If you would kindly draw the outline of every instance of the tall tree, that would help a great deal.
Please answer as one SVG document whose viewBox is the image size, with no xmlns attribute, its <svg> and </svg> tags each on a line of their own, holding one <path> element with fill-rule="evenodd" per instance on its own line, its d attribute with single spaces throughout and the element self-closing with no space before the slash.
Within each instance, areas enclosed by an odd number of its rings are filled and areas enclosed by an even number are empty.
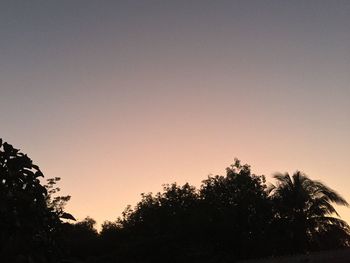
<svg viewBox="0 0 350 263">
<path fill-rule="evenodd" d="M 256 175 L 252 173 L 249 164 L 242 165 L 238 159 L 235 159 L 235 163 L 226 169 L 226 176 L 210 176 L 208 179 L 203 181 L 200 191 L 200 195 L 206 212 L 204 217 L 207 221 L 206 226 L 210 235 L 205 238 L 212 239 L 211 243 L 215 245 L 222 254 L 229 254 L 229 261 L 233 258 L 246 258 L 265 255 L 269 251 L 265 240 L 272 214 L 270 203 L 267 197 L 265 178 L 263 175 Z"/>
<path fill-rule="evenodd" d="M 345 221 L 341 220 L 333 204 L 348 206 L 347 201 L 335 191 L 319 181 L 312 180 L 302 173 L 298 171 L 291 176 L 288 173 L 284 174 L 278 173 L 273 177 L 277 180 L 277 184 L 272 186 L 271 191 L 271 198 L 273 201 L 275 209 L 275 219 L 274 226 L 278 234 L 278 238 L 283 240 L 283 242 L 276 242 L 286 250 L 284 252 L 300 253 L 307 250 L 325 248 L 323 240 L 326 236 L 328 240 L 332 239 L 333 246 L 339 247 L 348 245 L 349 240 L 349 226 Z"/>
<path fill-rule="evenodd" d="M 47 189 L 41 183 L 39 179 L 43 174 L 27 155 L 0 139 L 0 226 L 1 230 L 0 235 L 0 258 L 8 262 L 14 262 L 18 260 L 21 262 L 47 262 L 54 261 L 56 257 L 55 235 L 57 229 L 60 224 L 60 214 L 55 211 L 53 207 L 48 206 L 49 195 Z"/>
</svg>

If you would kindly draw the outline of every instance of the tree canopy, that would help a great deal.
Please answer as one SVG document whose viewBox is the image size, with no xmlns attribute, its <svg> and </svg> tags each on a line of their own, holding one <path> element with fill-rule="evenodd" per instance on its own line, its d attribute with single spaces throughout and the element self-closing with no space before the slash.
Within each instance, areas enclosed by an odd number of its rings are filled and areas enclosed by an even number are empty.
<svg viewBox="0 0 350 263">
<path fill-rule="evenodd" d="M 276 226 L 286 239 L 283 243 L 283 247 L 295 252 L 302 252 L 314 248 L 337 247 L 349 245 L 349 227 L 345 221 L 341 220 L 333 204 L 348 206 L 348 202 L 335 191 L 319 181 L 312 180 L 298 170 L 291 177 L 288 173 L 284 174 L 279 173 L 274 176 L 278 183 L 272 187 L 271 198 L 274 203 Z"/>
<path fill-rule="evenodd" d="M 60 204 L 61 211 L 59 212 L 53 207 L 49 205 L 51 196 L 46 187 L 42 185 L 39 179 L 44 176 L 38 166 L 34 164 L 28 156 L 9 144 L 0 140 L 0 226 L 1 230 L 0 237 L 0 254 L 1 258 L 10 262 L 17 260 L 27 261 L 44 262 L 55 261 L 57 257 L 55 239 L 55 235 L 60 224 L 60 218 L 63 214 L 64 203 Z"/>
</svg>

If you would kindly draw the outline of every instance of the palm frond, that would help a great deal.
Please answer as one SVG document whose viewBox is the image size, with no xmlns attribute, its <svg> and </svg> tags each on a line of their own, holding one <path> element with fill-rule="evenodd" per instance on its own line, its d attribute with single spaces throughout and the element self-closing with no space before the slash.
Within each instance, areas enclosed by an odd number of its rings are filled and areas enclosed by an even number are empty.
<svg viewBox="0 0 350 263">
<path fill-rule="evenodd" d="M 316 187 L 317 188 L 315 192 L 316 194 L 320 194 L 326 196 L 329 200 L 329 201 L 334 203 L 338 205 L 342 205 L 348 207 L 349 205 L 347 201 L 339 194 L 334 190 L 323 184 L 322 182 L 318 181 L 314 181 L 314 183 Z"/>
</svg>

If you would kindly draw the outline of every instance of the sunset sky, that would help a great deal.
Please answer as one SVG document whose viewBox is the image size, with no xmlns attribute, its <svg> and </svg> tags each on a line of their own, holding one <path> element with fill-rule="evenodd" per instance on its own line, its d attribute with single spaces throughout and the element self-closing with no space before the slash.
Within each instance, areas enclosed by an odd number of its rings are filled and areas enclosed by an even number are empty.
<svg viewBox="0 0 350 263">
<path fill-rule="evenodd" d="M 271 1 L 190 1 L 87 1 L 9 1 L 0 2 L 0 109 L 1 137 L 30 156 L 41 168 L 47 178 L 61 177 L 62 194 L 69 194 L 73 197 L 66 209 L 80 220 L 89 215 L 101 223 L 105 220 L 115 220 L 128 204 L 134 205 L 140 198 L 140 193 L 161 191 L 164 183 L 190 183 L 196 186 L 210 174 L 223 174 L 236 157 L 251 165 L 254 172 L 266 175 L 270 182 L 272 173 L 303 171 L 312 178 L 323 181 L 350 201 L 350 42 L 350 0 L 285 1 L 281 0 Z M 341 208 L 341 215 L 350 223 L 350 209 Z"/>
</svg>

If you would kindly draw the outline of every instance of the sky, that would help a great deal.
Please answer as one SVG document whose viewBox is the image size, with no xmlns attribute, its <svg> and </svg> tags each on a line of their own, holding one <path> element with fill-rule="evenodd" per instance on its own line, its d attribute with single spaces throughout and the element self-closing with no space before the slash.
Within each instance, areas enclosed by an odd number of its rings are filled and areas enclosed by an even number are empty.
<svg viewBox="0 0 350 263">
<path fill-rule="evenodd" d="M 11 0 L 0 2 L 0 137 L 29 155 L 44 173 L 46 178 L 61 177 L 61 194 L 73 196 L 66 209 L 80 220 L 89 215 L 100 224 L 105 220 L 116 220 L 128 204 L 135 205 L 142 193 L 162 191 L 162 184 L 176 182 L 180 184 L 187 182 L 197 186 L 210 174 L 223 174 L 236 157 L 252 166 L 253 172 L 266 175 L 271 183 L 273 173 L 301 170 L 313 179 L 320 180 L 337 191 L 350 201 L 350 182 L 349 178 L 350 148 L 350 1 L 287 1 L 283 0 L 249 1 L 181 1 L 104 1 L 74 0 L 46 1 L 42 0 L 24 1 Z M 339 208 L 341 216 L 350 223 L 350 208 Z"/>
</svg>

